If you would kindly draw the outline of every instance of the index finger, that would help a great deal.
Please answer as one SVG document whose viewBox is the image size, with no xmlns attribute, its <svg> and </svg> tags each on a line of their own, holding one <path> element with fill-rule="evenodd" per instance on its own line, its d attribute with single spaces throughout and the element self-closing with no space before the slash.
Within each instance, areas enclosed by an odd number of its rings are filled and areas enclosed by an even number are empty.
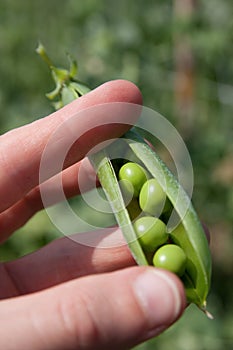
<svg viewBox="0 0 233 350">
<path fill-rule="evenodd" d="M 91 107 L 103 104 L 115 102 L 124 102 L 137 105 L 141 105 L 142 101 L 141 93 L 135 85 L 127 81 L 119 80 L 106 83 L 56 112 L 45 118 L 36 121 L 30 124 L 11 131 L 0 137 L 0 167 L 1 171 L 0 176 L 0 194 L 3 199 L 0 203 L 0 211 L 5 210 L 21 198 L 32 189 L 39 184 L 39 171 L 41 158 L 44 150 L 52 134 L 60 127 L 61 131 L 64 123 L 78 113 Z M 135 123 L 139 115 L 136 113 L 126 115 L 125 123 L 119 123 L 119 119 L 118 110 L 112 113 L 105 112 L 97 117 L 101 118 L 100 127 L 85 133 L 78 143 L 78 147 L 72 148 L 65 160 L 64 167 L 67 167 L 83 158 L 90 148 L 102 141 L 122 135 L 123 133 Z M 51 157 L 61 152 L 65 142 L 69 139 L 70 133 L 75 131 L 68 128 L 62 131 L 60 142 L 55 143 Z M 96 116 L 94 113 L 90 113 L 90 118 L 81 118 L 78 126 L 76 122 L 75 128 L 86 130 L 91 129 L 93 124 L 95 124 Z M 51 170 L 49 176 L 56 175 Z"/>
</svg>

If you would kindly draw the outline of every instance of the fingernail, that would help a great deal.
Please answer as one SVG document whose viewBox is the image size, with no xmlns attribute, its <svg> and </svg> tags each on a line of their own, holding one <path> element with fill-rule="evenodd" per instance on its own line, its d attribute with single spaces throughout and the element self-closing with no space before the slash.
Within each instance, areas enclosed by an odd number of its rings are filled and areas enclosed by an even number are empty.
<svg viewBox="0 0 233 350">
<path fill-rule="evenodd" d="M 156 335 L 166 328 L 175 321 L 181 312 L 182 308 L 182 298 L 179 290 L 176 284 L 167 274 L 162 271 L 155 269 L 149 269 L 140 275 L 134 282 L 133 286 L 135 295 L 144 313 L 146 318 L 149 325 L 150 330 L 148 330 Z"/>
</svg>

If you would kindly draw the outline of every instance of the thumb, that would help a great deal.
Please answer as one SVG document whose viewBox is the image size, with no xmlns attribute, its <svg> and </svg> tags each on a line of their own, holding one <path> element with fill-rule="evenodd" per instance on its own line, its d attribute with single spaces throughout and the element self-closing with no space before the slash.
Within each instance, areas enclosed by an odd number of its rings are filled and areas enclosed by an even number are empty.
<svg viewBox="0 0 233 350">
<path fill-rule="evenodd" d="M 168 272 L 150 267 L 133 267 L 119 271 L 103 274 L 84 277 L 41 292 L 4 301 L 0 303 L 0 319 L 5 326 L 0 328 L 0 337 L 3 348 L 9 350 L 14 349 L 35 350 L 102 349 L 127 349 L 160 333 L 171 325 L 181 314 L 185 307 L 185 298 L 182 284 L 176 276 Z"/>
</svg>

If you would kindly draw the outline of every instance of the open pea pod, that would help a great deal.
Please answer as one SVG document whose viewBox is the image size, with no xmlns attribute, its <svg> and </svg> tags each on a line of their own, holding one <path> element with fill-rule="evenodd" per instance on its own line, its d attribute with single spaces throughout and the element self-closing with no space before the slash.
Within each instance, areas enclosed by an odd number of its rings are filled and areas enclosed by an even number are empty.
<svg viewBox="0 0 233 350">
<path fill-rule="evenodd" d="M 187 257 L 187 266 L 185 275 L 182 277 L 185 287 L 188 301 L 197 304 L 201 309 L 206 310 L 206 298 L 209 292 L 211 276 L 211 257 L 206 236 L 204 232 L 203 227 L 193 207 L 190 199 L 175 177 L 155 152 L 147 144 L 142 137 L 131 131 L 129 131 L 125 136 L 129 145 L 132 150 L 145 166 L 146 169 L 157 179 L 173 206 L 178 216 L 180 221 L 175 229 L 170 232 L 171 240 L 183 249 Z"/>
<path fill-rule="evenodd" d="M 170 237 L 173 243 L 181 247 L 184 251 L 187 257 L 187 262 L 186 271 L 182 279 L 185 289 L 188 302 L 194 303 L 210 317 L 212 316 L 206 311 L 206 298 L 209 292 L 211 275 L 211 258 L 207 240 L 201 224 L 187 194 L 167 167 L 154 151 L 148 145 L 140 135 L 130 130 L 123 136 L 134 154 L 143 163 L 145 168 L 153 177 L 157 179 L 173 206 L 180 222 L 176 226 L 170 233 Z M 113 211 L 119 226 L 120 226 L 134 258 L 139 265 L 149 265 L 146 257 L 139 243 L 124 202 L 115 172 L 106 150 L 93 154 L 90 158 Z"/>
<path fill-rule="evenodd" d="M 188 302 L 194 303 L 207 314 L 208 317 L 212 317 L 206 310 L 206 299 L 210 288 L 211 270 L 211 257 L 206 237 L 201 224 L 188 196 L 175 177 L 154 151 L 150 147 L 144 139 L 145 134 L 141 136 L 131 128 L 122 138 L 149 174 L 156 179 L 162 188 L 173 207 L 176 218 L 178 218 L 178 222 L 169 233 L 170 240 L 175 244 L 181 247 L 187 256 L 187 263 L 184 275 L 181 278 L 184 284 Z M 128 211 L 125 206 L 125 202 L 118 181 L 116 173 L 108 152 L 108 147 L 89 157 L 95 169 L 101 184 L 115 216 L 117 222 L 122 231 L 127 243 L 136 262 L 140 265 L 149 265 L 149 261 L 140 244 Z M 43 46 L 40 44 L 37 51 L 51 69 L 53 78 L 56 84 L 55 90 L 48 95 L 49 99 L 55 100 L 54 106 L 57 110 L 65 104 L 89 91 L 88 87 L 74 78 L 78 66 L 71 60 L 70 70 L 57 69 L 50 60 Z"/>
</svg>

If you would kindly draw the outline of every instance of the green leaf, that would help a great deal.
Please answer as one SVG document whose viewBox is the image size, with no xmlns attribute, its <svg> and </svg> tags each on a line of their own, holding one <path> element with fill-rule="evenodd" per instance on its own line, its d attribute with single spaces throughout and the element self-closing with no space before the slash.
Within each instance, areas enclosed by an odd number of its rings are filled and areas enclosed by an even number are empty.
<svg viewBox="0 0 233 350">
<path fill-rule="evenodd" d="M 78 95 L 74 89 L 72 89 L 71 85 L 70 87 L 70 83 L 68 86 L 64 86 L 61 91 L 61 97 L 63 104 L 64 105 L 68 104 L 78 97 Z"/>
<path fill-rule="evenodd" d="M 83 95 L 89 92 L 90 90 L 90 88 L 88 86 L 83 83 L 75 81 L 73 81 L 69 84 L 78 92 L 78 94 L 82 96 Z"/>
<path fill-rule="evenodd" d="M 73 78 L 75 78 L 76 74 L 77 76 L 78 70 L 78 65 L 76 60 L 68 53 L 67 55 L 70 63 L 69 73 L 69 77 L 72 79 Z"/>
</svg>

